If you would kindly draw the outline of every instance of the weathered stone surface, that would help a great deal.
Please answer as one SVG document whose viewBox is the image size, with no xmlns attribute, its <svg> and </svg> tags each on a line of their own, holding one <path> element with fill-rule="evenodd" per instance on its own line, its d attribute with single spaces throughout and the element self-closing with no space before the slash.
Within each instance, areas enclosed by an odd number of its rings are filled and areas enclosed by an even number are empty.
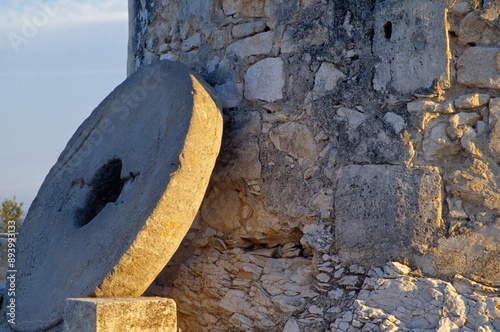
<svg viewBox="0 0 500 332">
<path fill-rule="evenodd" d="M 275 101 L 283 98 L 283 92 L 282 90 L 284 85 L 283 68 L 283 61 L 279 58 L 266 58 L 256 63 L 249 68 L 245 75 L 245 98 L 252 100 Z"/>
<path fill-rule="evenodd" d="M 313 91 L 312 91 L 314 99 L 317 99 L 332 91 L 336 86 L 338 81 L 345 78 L 345 75 L 332 64 L 324 62 L 321 65 L 318 71 L 315 76 L 315 79 Z"/>
<path fill-rule="evenodd" d="M 285 21 L 289 19 L 294 16 L 298 9 L 298 5 L 299 1 L 297 0 L 277 0 L 275 1 L 266 1 L 265 6 L 265 13 L 267 17 L 268 17 L 276 23 L 280 23 Z"/>
<path fill-rule="evenodd" d="M 367 278 L 364 283 L 363 289 L 352 307 L 354 313 L 361 324 L 374 323 L 391 331 L 403 330 L 408 331 L 424 330 L 447 331 L 494 331 L 500 329 L 500 316 L 497 309 L 493 309 L 500 303 L 500 299 L 495 294 L 495 288 L 485 292 L 479 289 L 474 291 L 467 285 L 475 283 L 460 277 L 456 280 L 461 284 L 447 282 L 436 279 L 426 278 L 417 278 L 406 276 L 389 278 Z M 400 296 L 403 292 L 404 296 Z"/>
<path fill-rule="evenodd" d="M 311 160 L 316 160 L 318 157 L 318 148 L 312 132 L 307 126 L 294 122 L 291 122 L 277 126 L 270 131 L 270 138 L 276 148 L 281 151 L 284 151 L 291 156 L 295 158 L 305 158 Z"/>
<path fill-rule="evenodd" d="M 175 301 L 165 298 L 148 298 L 140 297 L 138 298 L 107 298 L 103 299 L 79 298 L 68 299 L 65 301 L 63 332 L 95 332 L 126 331 L 177 332 L 177 317 Z"/>
<path fill-rule="evenodd" d="M 399 134 L 406 126 L 406 122 L 405 122 L 404 118 L 392 112 L 389 112 L 384 115 L 383 119 L 394 129 L 395 133 Z"/>
<path fill-rule="evenodd" d="M 500 49 L 492 47 L 478 47 L 467 48 L 460 57 L 457 63 L 457 82 L 467 86 L 474 87 L 483 88 L 500 89 L 500 71 L 499 67 L 500 57 L 499 53 Z"/>
<path fill-rule="evenodd" d="M 238 0 L 234 1 L 223 1 L 222 4 L 225 15 L 232 15 L 239 14 L 244 16 L 255 17 L 260 17 L 264 16 L 264 12 L 265 0 Z"/>
<path fill-rule="evenodd" d="M 451 141 L 447 134 L 450 131 L 448 125 L 445 123 L 439 123 L 430 129 L 429 133 L 425 135 L 422 148 L 423 152 L 424 159 L 430 162 L 437 160 L 441 158 L 445 158 L 451 155 L 460 151 L 460 147 L 455 143 Z"/>
<path fill-rule="evenodd" d="M 286 258 L 273 258 L 262 256 L 256 251 L 244 251 L 238 248 L 219 251 L 206 248 L 207 256 L 194 257 L 184 264 L 179 272 L 180 277 L 175 280 L 174 287 L 168 289 L 164 295 L 175 299 L 181 316 L 193 317 L 183 322 L 183 330 L 190 331 L 210 331 L 203 325 L 209 322 L 213 329 L 223 331 L 267 330 L 275 332 L 281 332 L 290 315 L 294 312 L 303 310 L 306 302 L 319 294 L 309 288 L 311 268 L 310 261 L 304 257 Z M 218 317 L 209 317 L 212 312 Z"/>
<path fill-rule="evenodd" d="M 143 293 L 175 252 L 189 228 L 202 201 L 219 150 L 222 133 L 222 120 L 220 112 L 202 80 L 184 65 L 167 61 L 160 61 L 136 73 L 114 90 L 96 109 L 73 136 L 45 180 L 27 215 L 17 246 L 16 323 L 12 327 L 20 331 L 37 331 L 61 323 L 64 300 L 68 297 L 116 297 L 139 296 Z"/>
<path fill-rule="evenodd" d="M 462 95 L 455 99 L 454 104 L 456 108 L 466 109 L 470 109 L 482 106 L 488 104 L 489 100 L 490 100 L 490 96 L 486 94 L 473 93 L 473 94 Z"/>
<path fill-rule="evenodd" d="M 235 25 L 232 29 L 232 34 L 234 38 L 240 38 L 250 36 L 260 32 L 263 32 L 266 28 L 267 26 L 266 21 L 255 21 L 257 22 L 252 22 Z"/>
<path fill-rule="evenodd" d="M 367 120 L 367 115 L 366 115 L 358 110 L 341 107 L 336 112 L 338 116 L 342 119 L 347 121 L 347 124 L 350 130 L 354 130 L 365 121 Z"/>
<path fill-rule="evenodd" d="M 261 133 L 261 118 L 258 112 L 247 112 L 235 111 L 230 113 L 232 118 L 226 123 L 225 130 L 225 140 L 223 140 L 221 157 L 218 160 L 219 167 L 216 167 L 214 177 L 219 181 L 228 180 L 257 179 L 261 178 L 262 165 L 259 156 L 258 138 Z"/>
<path fill-rule="evenodd" d="M 273 45 L 273 32 L 265 32 L 237 41 L 229 46 L 226 51 L 236 55 L 241 58 L 245 58 L 254 55 L 267 54 L 270 52 Z"/>
<path fill-rule="evenodd" d="M 458 42 L 464 45 L 493 45 L 497 44 L 500 40 L 500 29 L 486 20 L 480 17 L 479 13 L 474 11 L 469 13 L 466 17 L 461 20 L 458 35 Z"/>
<path fill-rule="evenodd" d="M 281 42 L 281 53 L 287 54 L 292 53 L 300 53 L 302 49 L 306 49 L 313 45 L 317 47 L 328 41 L 328 30 L 320 20 L 315 20 L 312 22 L 308 22 L 307 27 L 301 24 L 288 26 L 284 32 L 283 38 Z"/>
<path fill-rule="evenodd" d="M 188 20 L 195 17 L 204 21 L 208 20 L 210 17 L 212 4 L 212 0 L 209 0 L 201 2 L 194 2 L 187 0 L 176 1 L 179 7 L 178 12 L 178 17 L 182 20 Z"/>
<path fill-rule="evenodd" d="M 201 74 L 217 89 L 224 102 L 226 122 L 222 152 L 200 213 L 177 255 L 177 264 L 169 265 L 148 291 L 151 295 L 172 296 L 179 304 L 179 326 L 187 331 L 255 331 L 282 332 L 285 324 L 301 331 L 420 331 L 416 326 L 431 326 L 428 331 L 458 329 L 454 305 L 432 306 L 417 301 L 441 290 L 440 285 L 407 290 L 408 280 L 392 288 L 395 302 L 405 298 L 406 290 L 416 304 L 400 301 L 399 313 L 412 309 L 412 315 L 394 315 L 374 306 L 362 315 L 350 304 L 367 297 L 371 291 L 360 284 L 367 278 L 396 278 L 421 274 L 451 280 L 457 273 L 489 285 L 499 285 L 498 215 L 500 143 L 499 105 L 494 98 L 487 104 L 487 96 L 498 96 L 498 89 L 456 83 L 459 58 L 478 47 L 498 48 L 498 2 L 469 0 L 447 1 L 416 0 L 362 1 L 281 0 L 271 1 L 225 0 L 198 4 L 183 0 L 162 0 L 144 32 L 144 47 L 130 56 L 140 65 L 148 60 L 136 58 L 140 51 L 149 56 L 176 57 Z M 434 173 L 415 175 L 416 169 L 439 169 L 444 181 L 441 201 L 448 202 L 442 216 L 445 221 L 432 236 L 410 249 L 403 247 L 399 258 L 410 263 L 414 271 L 395 263 L 369 270 L 353 267 L 349 260 L 357 257 L 369 266 L 379 262 L 382 249 L 348 248 L 338 255 L 337 212 L 346 208 L 336 202 L 338 175 L 351 164 L 394 169 L 396 180 L 388 175 L 384 185 L 372 180 L 377 197 L 365 201 L 354 193 L 351 197 L 356 212 L 375 215 L 367 205 L 396 195 L 395 203 L 384 209 L 402 225 L 409 219 L 421 221 L 429 214 L 440 215 L 439 209 L 426 207 L 430 200 L 419 198 L 418 178 L 431 179 Z M 267 82 L 255 74 L 254 87 L 264 86 L 257 97 L 248 94 L 250 83 L 245 76 L 251 66 L 266 58 L 282 59 L 282 71 Z M 485 314 L 469 316 L 462 330 L 494 330 L 481 301 L 468 303 Z M 285 280 L 309 275 L 303 284 L 316 294 L 302 297 Z M 485 62 L 473 56 L 468 62 L 471 77 L 481 72 Z M 200 33 L 201 45 L 182 52 L 183 42 Z M 399 182 L 403 189 L 390 195 L 378 190 Z M 233 82 L 245 92 L 240 101 L 227 82 Z M 286 260 L 298 274 L 290 275 L 278 266 Z M 264 278 L 274 285 L 262 291 Z M 419 322 L 431 311 L 429 322 Z M 380 234 L 382 246 L 389 241 Z M 428 213 L 414 218 L 420 210 Z M 488 293 L 485 302 L 495 296 Z M 442 310 L 438 320 L 434 314 Z"/>
<path fill-rule="evenodd" d="M 243 97 L 243 93 L 241 84 L 237 84 L 232 81 L 229 81 L 225 83 L 220 85 L 214 85 L 214 89 L 222 103 L 223 107 L 228 108 L 232 108 L 237 106 L 241 101 Z"/>
<path fill-rule="evenodd" d="M 335 205 L 343 207 L 336 210 L 336 225 L 335 230 L 337 246 L 341 254 L 361 264 L 366 263 L 362 258 L 369 258 L 381 261 L 397 257 L 403 253 L 409 251 L 425 252 L 442 224 L 441 215 L 441 178 L 436 168 L 430 168 L 406 169 L 401 166 L 379 165 L 351 165 L 343 168 L 339 171 Z"/>
<path fill-rule="evenodd" d="M 489 107 L 489 123 L 488 127 L 490 128 L 490 133 L 488 139 L 488 146 L 490 151 L 497 162 L 500 161 L 500 121 L 498 121 L 500 118 L 500 98 L 495 98 L 491 100 Z"/>
<path fill-rule="evenodd" d="M 300 332 L 300 328 L 295 320 L 291 319 L 285 324 L 283 331 L 281 332 Z"/>
<path fill-rule="evenodd" d="M 449 8 L 449 12 L 456 15 L 465 15 L 474 9 L 471 2 L 467 1 L 461 1 L 455 3 Z"/>
<path fill-rule="evenodd" d="M 438 81 L 445 86 L 449 85 L 448 43 L 445 22 L 445 1 L 424 1 L 416 0 L 406 1 L 390 0 L 392 1 L 377 2 L 375 6 L 375 22 L 374 29 L 375 33 L 373 47 L 374 55 L 380 58 L 380 62 L 377 66 L 374 81 L 375 88 L 380 91 L 386 91 L 393 89 L 402 94 L 406 94 L 421 90 L 434 89 Z"/>
<path fill-rule="evenodd" d="M 184 52 L 188 52 L 194 49 L 199 47 L 201 44 L 201 35 L 200 33 L 196 33 L 187 39 L 182 43 L 182 51 Z"/>
</svg>

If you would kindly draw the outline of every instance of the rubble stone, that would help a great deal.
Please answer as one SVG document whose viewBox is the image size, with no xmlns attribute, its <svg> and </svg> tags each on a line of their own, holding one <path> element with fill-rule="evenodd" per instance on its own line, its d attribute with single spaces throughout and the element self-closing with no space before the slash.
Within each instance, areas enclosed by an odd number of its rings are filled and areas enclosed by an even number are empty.
<svg viewBox="0 0 500 332">
<path fill-rule="evenodd" d="M 245 75 L 245 97 L 250 100 L 276 101 L 283 98 L 283 92 L 282 90 L 284 85 L 283 68 L 283 61 L 279 58 L 267 58 L 256 63 L 249 68 Z"/>
<path fill-rule="evenodd" d="M 315 76 L 315 79 L 313 91 L 312 91 L 314 99 L 317 99 L 331 91 L 335 88 L 339 80 L 341 80 L 346 77 L 340 70 L 336 68 L 333 64 L 324 62 L 321 65 L 318 71 Z"/>
</svg>

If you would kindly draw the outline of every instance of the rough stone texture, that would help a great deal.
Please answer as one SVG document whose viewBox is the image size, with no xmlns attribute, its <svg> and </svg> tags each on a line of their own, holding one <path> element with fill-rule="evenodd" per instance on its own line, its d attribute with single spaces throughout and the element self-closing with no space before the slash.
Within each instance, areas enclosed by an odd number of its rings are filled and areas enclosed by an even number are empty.
<svg viewBox="0 0 500 332">
<path fill-rule="evenodd" d="M 441 193 L 442 187 L 441 178 L 437 169 L 430 168 L 416 169 L 408 169 L 403 166 L 373 165 L 353 165 L 342 168 L 338 174 L 338 181 L 335 202 L 335 206 L 343 208 L 336 209 L 336 244 L 341 255 L 358 263 L 363 264 L 374 261 L 385 261 L 397 258 L 401 259 L 401 254 L 405 253 L 408 257 L 412 257 L 413 252 L 424 254 L 433 242 L 443 224 L 441 217 L 442 202 Z"/>
<path fill-rule="evenodd" d="M 245 97 L 250 100 L 276 101 L 277 100 L 282 99 L 283 95 L 282 91 L 284 83 L 283 70 L 283 62 L 281 58 L 267 58 L 269 59 L 264 59 L 256 63 L 249 68 L 245 76 Z"/>
<path fill-rule="evenodd" d="M 499 50 L 498 1 L 453 0 L 371 1 L 367 0 L 213 1 L 157 0 L 146 28 L 137 31 L 144 42 L 130 57 L 136 69 L 155 58 L 178 59 L 201 74 L 230 103 L 224 104 L 225 125 L 223 148 L 199 215 L 175 256 L 147 292 L 174 298 L 180 306 L 179 327 L 197 331 L 281 331 L 285 328 L 294 331 L 419 331 L 418 325 L 430 331 L 496 331 L 496 290 L 476 283 L 500 286 L 498 233 L 500 161 L 499 89 L 489 85 L 499 75 L 494 56 L 483 62 L 483 50 Z M 340 171 L 352 167 L 398 168 L 402 188 L 409 190 L 417 170 L 439 170 L 441 187 L 442 224 L 423 256 L 414 251 L 394 252 L 401 260 L 384 266 L 378 257 L 364 260 L 365 267 L 354 263 L 338 252 L 337 214 L 344 208 L 336 202 Z M 254 79 L 254 88 L 268 84 L 269 94 L 260 89 L 260 98 L 248 98 L 246 75 L 250 68 L 266 59 L 281 60 L 282 68 L 274 80 L 258 84 Z M 387 284 L 392 294 L 369 295 L 382 302 L 385 295 L 399 305 L 396 311 L 386 303 L 360 302 L 364 307 L 354 307 L 355 301 L 366 301 L 365 280 Z M 398 215 L 419 211 L 418 203 L 396 205 L 388 211 Z M 462 294 L 463 284 L 454 283 L 456 274 L 463 275 L 478 295 Z M 201 45 L 186 52 L 181 49 L 184 42 L 200 33 Z M 470 296 L 463 315 L 450 283 L 460 296 Z M 315 294 L 290 290 L 291 277 Z M 264 288 L 263 281 L 271 279 L 276 288 Z M 241 98 L 229 87 L 241 87 Z M 354 196 L 349 204 L 364 203 Z M 399 314 L 407 309 L 412 315 Z M 238 52 L 252 55 L 239 57 Z M 407 197 L 397 197 L 402 203 Z"/>
<path fill-rule="evenodd" d="M 495 331 L 500 329 L 500 314 L 497 307 L 500 303 L 498 295 L 498 289 L 486 287 L 458 275 L 453 278 L 451 282 L 446 282 L 438 279 L 409 276 L 410 271 L 400 271 L 390 275 L 386 266 L 384 270 L 370 271 L 371 276 L 365 279 L 361 288 L 352 306 L 347 309 L 346 313 L 332 324 L 331 329 L 336 331 L 340 330 L 361 331 L 488 331 Z M 342 324 L 346 325 L 346 329 L 340 328 Z"/>
<path fill-rule="evenodd" d="M 88 299 L 84 298 L 78 299 L 68 299 L 65 301 L 63 332 L 99 332 L 126 331 L 177 332 L 176 306 L 175 301 L 168 299 L 155 297 L 157 298 L 122 298 Z"/>
<path fill-rule="evenodd" d="M 223 84 L 214 86 L 214 90 L 219 98 L 222 102 L 222 106 L 226 108 L 232 108 L 238 106 L 242 99 L 243 95 L 241 84 L 237 84 L 231 81 L 229 81 Z"/>
<path fill-rule="evenodd" d="M 470 109 L 486 105 L 489 101 L 490 100 L 490 96 L 486 94 L 482 94 L 472 93 L 474 94 L 462 95 L 455 99 L 454 104 L 456 108 L 466 109 Z"/>
<path fill-rule="evenodd" d="M 436 87 L 437 83 L 443 86 L 448 86 L 450 78 L 448 57 L 449 57 L 447 34 L 445 28 L 446 22 L 445 9 L 446 5 L 444 1 L 428 1 L 414 0 L 406 1 L 393 0 L 382 2 L 377 2 L 375 6 L 374 43 L 374 54 L 380 58 L 380 62 L 376 67 L 374 83 L 376 90 L 383 91 L 393 89 L 402 94 L 406 94 L 419 90 L 428 90 Z"/>
<path fill-rule="evenodd" d="M 238 41 L 232 44 L 227 48 L 227 52 L 232 53 L 241 58 L 245 58 L 254 55 L 267 54 L 271 51 L 273 44 L 272 45 L 273 36 L 272 32 L 264 32 L 251 37 L 246 38 Z"/>
<path fill-rule="evenodd" d="M 11 326 L 20 331 L 37 331 L 61 323 L 64 299 L 68 297 L 116 297 L 141 296 L 177 249 L 198 211 L 220 148 L 222 132 L 222 118 L 219 110 L 202 80 L 184 65 L 163 60 L 145 68 L 130 77 L 113 91 L 78 129 L 45 180 L 27 215 L 17 242 L 16 311 L 16 324 Z M 141 139 L 129 139 L 135 135 Z"/>
<path fill-rule="evenodd" d="M 332 91 L 336 86 L 338 81 L 346 77 L 345 75 L 332 64 L 328 63 L 322 63 L 318 71 L 315 75 L 315 79 L 313 91 L 313 98 L 316 100 Z"/>
<path fill-rule="evenodd" d="M 467 86 L 483 88 L 498 89 L 500 88 L 500 71 L 499 67 L 500 55 L 499 56 L 500 48 L 488 47 L 478 47 L 480 46 L 466 49 L 459 59 L 457 65 L 457 82 Z"/>
</svg>

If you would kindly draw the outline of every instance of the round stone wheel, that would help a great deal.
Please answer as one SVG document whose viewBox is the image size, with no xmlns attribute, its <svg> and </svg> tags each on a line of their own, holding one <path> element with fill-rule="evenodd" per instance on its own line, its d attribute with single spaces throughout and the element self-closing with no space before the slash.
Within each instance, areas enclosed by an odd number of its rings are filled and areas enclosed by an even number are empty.
<svg viewBox="0 0 500 332">
<path fill-rule="evenodd" d="M 63 305 L 66 298 L 94 297 L 128 297 L 141 296 L 174 254 L 191 225 L 203 199 L 220 147 L 223 127 L 221 112 L 209 93 L 210 87 L 185 65 L 169 61 L 158 61 L 130 76 L 107 97 L 80 126 L 47 176 L 29 210 L 17 242 L 17 255 L 16 294 L 12 297 L 16 304 L 16 322 L 10 326 L 17 331 L 39 331 L 60 324 L 63 314 Z"/>
</svg>

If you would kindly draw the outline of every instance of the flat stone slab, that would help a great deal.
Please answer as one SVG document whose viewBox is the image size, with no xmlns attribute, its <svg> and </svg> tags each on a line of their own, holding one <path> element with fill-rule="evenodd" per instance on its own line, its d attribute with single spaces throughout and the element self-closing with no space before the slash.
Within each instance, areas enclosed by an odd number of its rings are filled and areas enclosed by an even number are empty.
<svg viewBox="0 0 500 332">
<path fill-rule="evenodd" d="M 342 168 L 339 173 L 335 203 L 340 208 L 336 209 L 336 219 L 335 230 L 337 245 L 340 253 L 347 259 L 351 258 L 354 262 L 363 262 L 363 257 L 383 261 L 397 258 L 403 253 L 411 251 L 422 252 L 433 242 L 433 237 L 441 226 L 442 199 L 441 195 L 442 181 L 437 168 L 431 167 L 413 168 L 397 165 L 351 165 Z"/>
<path fill-rule="evenodd" d="M 62 319 L 65 298 L 98 297 L 134 297 L 142 295 L 175 252 L 192 223 L 201 203 L 220 148 L 222 133 L 222 119 L 220 111 L 209 92 L 210 88 L 197 75 L 182 64 L 168 61 L 159 61 L 131 75 L 109 95 L 80 126 L 45 179 L 27 215 L 23 229 L 18 237 L 16 289 L 16 324 L 10 326 L 19 331 L 39 331 L 59 324 Z"/>
<path fill-rule="evenodd" d="M 470 87 L 483 88 L 500 89 L 500 70 L 499 66 L 500 60 L 500 49 L 492 47 L 478 47 L 469 48 L 463 52 L 457 63 L 457 82 Z"/>
<path fill-rule="evenodd" d="M 138 298 L 91 298 L 68 299 L 65 301 L 63 331 L 66 332 L 99 332 L 124 331 L 131 332 L 135 331 L 166 332 L 177 332 L 177 317 L 175 301 L 171 299 L 154 297 L 155 298 L 140 297 Z"/>
<path fill-rule="evenodd" d="M 380 61 L 376 68 L 374 87 L 380 91 L 386 91 L 392 88 L 402 94 L 407 94 L 424 89 L 433 89 L 439 80 L 445 87 L 450 81 L 448 41 L 446 23 L 446 1 L 399 0 L 377 1 L 375 8 L 373 54 L 379 57 Z"/>
</svg>

